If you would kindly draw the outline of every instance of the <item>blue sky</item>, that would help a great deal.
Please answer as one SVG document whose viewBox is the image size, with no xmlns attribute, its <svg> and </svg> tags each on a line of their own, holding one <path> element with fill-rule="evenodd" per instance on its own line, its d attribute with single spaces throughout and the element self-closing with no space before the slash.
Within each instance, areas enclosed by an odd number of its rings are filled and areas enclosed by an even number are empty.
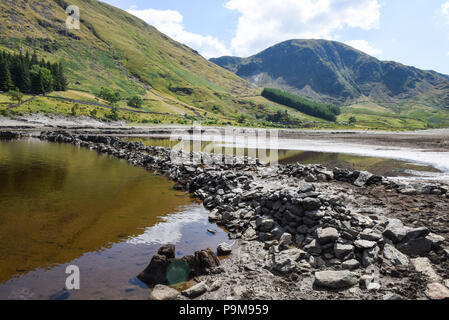
<svg viewBox="0 0 449 320">
<path fill-rule="evenodd" d="M 263 0 L 163 0 L 133 0 L 129 1 L 117 0 L 106 0 L 105 2 L 125 10 L 141 18 L 176 40 L 186 44 L 198 51 L 207 58 L 225 55 L 249 56 L 279 42 L 295 38 L 322 38 L 344 42 L 372 55 L 382 60 L 392 60 L 424 69 L 430 69 L 449 74 L 449 0 Z"/>
</svg>

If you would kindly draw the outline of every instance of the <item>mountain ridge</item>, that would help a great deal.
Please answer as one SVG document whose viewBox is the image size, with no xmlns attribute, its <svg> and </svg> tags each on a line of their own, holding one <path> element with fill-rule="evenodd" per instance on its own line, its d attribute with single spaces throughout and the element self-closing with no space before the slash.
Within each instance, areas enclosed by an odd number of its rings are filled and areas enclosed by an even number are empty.
<svg viewBox="0 0 449 320">
<path fill-rule="evenodd" d="M 282 42 L 266 49 L 255 55 L 246 58 L 234 57 L 223 57 L 209 59 L 213 62 L 235 73 L 239 76 L 255 84 L 265 87 L 274 87 L 302 95 L 316 101 L 338 104 L 350 104 L 367 98 L 375 102 L 418 101 L 429 98 L 436 107 L 444 107 L 449 105 L 449 76 L 433 71 L 427 71 L 392 61 L 382 61 L 350 46 L 339 42 L 317 39 L 306 40 L 295 39 Z"/>
</svg>

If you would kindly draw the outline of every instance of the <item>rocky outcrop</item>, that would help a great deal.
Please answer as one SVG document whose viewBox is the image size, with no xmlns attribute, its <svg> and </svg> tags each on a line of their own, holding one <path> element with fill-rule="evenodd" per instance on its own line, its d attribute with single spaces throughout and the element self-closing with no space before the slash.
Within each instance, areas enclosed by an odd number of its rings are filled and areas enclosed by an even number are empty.
<svg viewBox="0 0 449 320">
<path fill-rule="evenodd" d="M 174 284 L 186 281 L 195 277 L 208 274 L 220 265 L 219 259 L 211 249 L 204 250 L 195 252 L 194 256 L 186 256 L 180 259 L 176 259 L 174 254 L 175 248 L 173 245 L 168 245 L 159 249 L 158 254 L 153 256 L 150 263 L 144 271 L 137 276 L 143 282 L 151 286 L 159 284 Z"/>
</svg>

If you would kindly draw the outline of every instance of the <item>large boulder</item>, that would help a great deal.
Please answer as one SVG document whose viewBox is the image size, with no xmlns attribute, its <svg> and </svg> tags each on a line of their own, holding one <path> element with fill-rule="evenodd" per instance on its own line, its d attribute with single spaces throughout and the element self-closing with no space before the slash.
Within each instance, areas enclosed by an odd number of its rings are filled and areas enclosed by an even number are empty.
<svg viewBox="0 0 449 320">
<path fill-rule="evenodd" d="M 170 258 L 174 256 L 174 247 L 164 246 L 159 251 L 160 254 L 155 255 L 145 270 L 138 275 L 138 278 L 143 282 L 149 285 L 166 284 L 174 284 L 186 281 L 194 277 L 209 274 L 212 270 L 220 265 L 220 261 L 213 251 L 209 249 L 198 251 L 192 256 L 186 256 L 180 259 Z"/>
<path fill-rule="evenodd" d="M 324 271 L 320 272 L 315 272 L 315 280 L 314 284 L 319 287 L 333 289 L 340 289 L 352 287 L 358 283 L 358 277 L 355 273 L 348 271 Z"/>
</svg>

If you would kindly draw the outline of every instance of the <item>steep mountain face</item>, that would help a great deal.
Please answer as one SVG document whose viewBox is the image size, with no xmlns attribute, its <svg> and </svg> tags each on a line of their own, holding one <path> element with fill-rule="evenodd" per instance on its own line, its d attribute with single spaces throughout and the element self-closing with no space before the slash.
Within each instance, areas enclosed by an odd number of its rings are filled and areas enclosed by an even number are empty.
<svg viewBox="0 0 449 320">
<path fill-rule="evenodd" d="M 200 56 L 196 51 L 169 38 L 150 25 L 126 12 L 96 0 L 73 0 L 67 2 L 63 0 L 1 0 L 0 5 L 0 47 L 15 52 L 37 52 L 38 56 L 51 61 L 62 61 L 69 81 L 69 87 L 90 92 L 98 92 L 100 87 L 104 86 L 124 92 L 145 94 L 146 90 L 154 90 L 193 106 L 206 109 L 216 105 L 226 108 L 232 108 L 232 101 L 235 96 L 253 94 L 254 86 L 230 72 L 221 68 Z M 66 26 L 67 13 L 66 8 L 70 5 L 78 6 L 80 11 L 80 29 L 67 31 Z"/>
<path fill-rule="evenodd" d="M 279 44 L 267 49 L 256 55 L 248 58 L 226 57 L 210 59 L 215 63 L 260 86 L 275 87 L 305 96 L 314 100 L 339 104 L 349 103 L 369 99 L 375 102 L 386 102 L 430 100 L 437 107 L 449 106 L 449 84 L 448 77 L 434 72 L 421 70 L 394 62 L 379 60 L 342 43 L 323 40 L 291 40 Z"/>
</svg>

